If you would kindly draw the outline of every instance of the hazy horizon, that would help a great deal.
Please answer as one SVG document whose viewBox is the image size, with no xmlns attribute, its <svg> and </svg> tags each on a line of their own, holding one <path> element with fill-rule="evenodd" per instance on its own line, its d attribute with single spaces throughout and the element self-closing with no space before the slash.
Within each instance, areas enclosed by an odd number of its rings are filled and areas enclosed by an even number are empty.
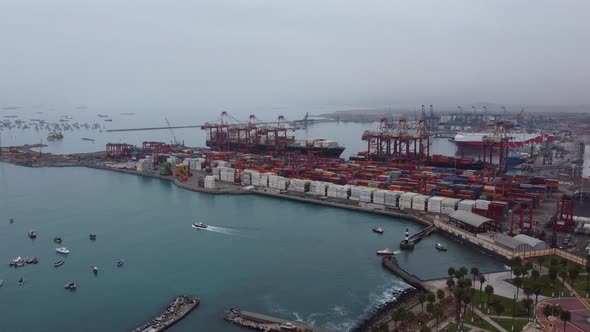
<svg viewBox="0 0 590 332">
<path fill-rule="evenodd" d="M 590 47 L 585 41 L 590 28 L 586 15 L 590 9 L 590 1 L 487 2 L 439 1 L 389 2 L 323 1 L 180 1 L 82 2 L 70 0 L 30 1 L 3 2 L 0 6 L 0 41 L 4 48 L 0 55 L 0 105 L 85 105 L 90 107 L 195 109 L 216 112 L 221 109 L 253 109 L 308 108 L 330 110 L 397 105 L 461 105 L 483 101 L 504 105 L 590 105 L 590 73 Z"/>
</svg>

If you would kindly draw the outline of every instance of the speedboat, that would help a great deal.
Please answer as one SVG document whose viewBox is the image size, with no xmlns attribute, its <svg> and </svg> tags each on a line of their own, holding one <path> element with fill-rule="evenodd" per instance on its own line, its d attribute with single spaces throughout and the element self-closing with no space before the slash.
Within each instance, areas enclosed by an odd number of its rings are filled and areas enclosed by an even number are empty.
<svg viewBox="0 0 590 332">
<path fill-rule="evenodd" d="M 117 263 L 117 267 L 119 267 L 123 266 L 124 262 L 124 260 L 122 259 L 118 259 L 116 265 Z"/>
<path fill-rule="evenodd" d="M 61 254 L 69 254 L 70 252 L 67 248 L 63 247 L 59 247 L 61 248 L 56 248 L 56 252 L 60 253 Z"/>
<path fill-rule="evenodd" d="M 61 237 L 56 237 L 52 240 L 56 243 L 61 244 L 62 242 L 62 241 Z"/>
<path fill-rule="evenodd" d="M 54 265 L 54 267 L 58 267 L 64 264 L 65 262 L 63 260 L 59 260 L 61 261 L 56 262 L 52 265 Z"/>
<path fill-rule="evenodd" d="M 93 273 L 96 274 L 98 273 L 98 268 L 95 266 L 93 266 L 92 269 Z"/>
<path fill-rule="evenodd" d="M 385 248 L 387 249 L 377 251 L 376 253 L 377 255 L 386 256 L 390 256 L 394 254 L 392 250 L 388 248 Z"/>
<path fill-rule="evenodd" d="M 296 330 L 297 328 L 298 327 L 289 322 L 285 322 L 287 323 L 280 324 L 279 328 L 280 327 L 283 330 Z"/>
<path fill-rule="evenodd" d="M 31 260 L 32 265 L 33 264 L 37 264 L 38 262 L 38 258 L 37 257 L 33 257 Z"/>
<path fill-rule="evenodd" d="M 75 282 L 68 282 L 64 287 L 65 289 L 74 290 L 78 287 L 77 286 Z"/>
<path fill-rule="evenodd" d="M 447 251 L 447 248 L 443 245 L 441 243 L 437 243 L 435 247 L 438 250 L 443 251 Z"/>
<path fill-rule="evenodd" d="M 90 240 L 96 240 L 96 234 L 90 234 L 89 236 Z"/>
<path fill-rule="evenodd" d="M 32 239 L 36 238 L 37 237 L 37 233 L 33 230 L 30 230 L 28 233 L 28 237 Z"/>
<path fill-rule="evenodd" d="M 379 227 L 375 228 L 373 228 L 372 231 L 376 233 L 381 234 L 383 233 L 383 230 Z"/>
<path fill-rule="evenodd" d="M 207 225 L 201 222 L 196 222 L 198 223 L 193 223 L 192 226 L 194 228 L 199 228 L 204 229 L 208 227 Z"/>
</svg>

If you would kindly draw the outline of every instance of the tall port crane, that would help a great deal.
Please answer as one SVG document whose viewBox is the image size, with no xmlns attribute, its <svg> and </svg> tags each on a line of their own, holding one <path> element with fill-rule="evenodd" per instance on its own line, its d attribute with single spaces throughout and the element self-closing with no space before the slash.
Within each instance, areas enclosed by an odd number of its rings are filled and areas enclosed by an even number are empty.
<svg viewBox="0 0 590 332">
<path fill-rule="evenodd" d="M 170 131 L 172 135 L 173 139 L 173 144 L 176 145 L 180 145 L 180 143 L 177 139 L 173 131 L 172 127 L 167 118 L 165 118 L 165 120 Z"/>
</svg>

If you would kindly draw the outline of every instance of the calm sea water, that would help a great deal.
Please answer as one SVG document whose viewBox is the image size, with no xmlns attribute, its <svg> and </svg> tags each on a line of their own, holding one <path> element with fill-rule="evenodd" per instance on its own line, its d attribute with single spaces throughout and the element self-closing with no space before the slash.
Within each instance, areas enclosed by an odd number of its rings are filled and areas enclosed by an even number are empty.
<svg viewBox="0 0 590 332">
<path fill-rule="evenodd" d="M 170 331 L 240 331 L 221 319 L 224 308 L 232 306 L 345 331 L 379 304 L 391 299 L 391 291 L 407 285 L 383 269 L 374 251 L 388 247 L 396 249 L 406 227 L 412 232 L 421 227 L 411 222 L 364 213 L 255 196 L 213 196 L 180 189 L 165 181 L 84 168 L 50 168 L 32 169 L 0 163 L 0 259 L 0 279 L 5 279 L 0 291 L 0 331 L 127 331 L 156 315 L 175 295 L 188 293 L 200 295 L 202 306 Z M 398 258 L 405 268 L 423 278 L 444 277 L 449 266 L 477 266 L 484 271 L 501 269 L 503 264 L 438 235 L 434 235 L 419 244 L 414 251 L 401 253 Z M 53 237 L 60 235 L 64 240 L 63 245 L 71 250 L 62 267 L 54 268 L 52 263 L 65 258 L 54 251 Z M 38 256 L 40 263 L 16 269 L 8 267 L 8 261 L 15 256 Z M 213 226 L 208 230 L 194 230 L 189 225 L 198 219 Z M 63 290 L 64 283 L 76 280 L 80 287 L 74 292 Z M 450 250 L 444 254 L 433 249 L 436 242 L 445 243 Z M 33 228 L 40 234 L 36 240 L 30 240 L 25 233 Z M 375 226 L 383 227 L 385 234 L 380 236 L 370 231 Z M 114 266 L 119 257 L 127 262 L 121 269 Z M 90 269 L 93 264 L 101 268 L 97 277 Z M 88 233 L 97 233 L 97 242 L 88 240 Z M 24 286 L 16 286 L 20 276 L 28 280 Z M 15 218 L 15 224 L 9 224 L 8 218 Z"/>
</svg>

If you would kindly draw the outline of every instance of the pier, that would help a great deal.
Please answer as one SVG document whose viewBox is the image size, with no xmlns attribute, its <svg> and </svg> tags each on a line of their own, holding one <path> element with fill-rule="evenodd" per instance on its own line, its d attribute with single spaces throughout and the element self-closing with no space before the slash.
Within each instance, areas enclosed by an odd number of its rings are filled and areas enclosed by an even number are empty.
<svg viewBox="0 0 590 332">
<path fill-rule="evenodd" d="M 412 242 L 416 243 L 423 239 L 423 238 L 427 237 L 437 230 L 437 228 L 435 225 L 431 225 L 427 227 L 418 232 L 411 236 L 410 236 L 408 240 Z"/>
<path fill-rule="evenodd" d="M 229 308 L 224 315 L 224 319 L 236 325 L 256 330 L 278 332 L 292 330 L 310 332 L 331 332 L 335 330 L 315 327 L 299 322 L 286 320 L 265 315 L 246 311 L 242 311 L 235 308 Z"/>
<path fill-rule="evenodd" d="M 187 296 L 179 296 L 174 301 L 169 304 L 164 312 L 149 322 L 133 330 L 132 332 L 160 332 L 167 329 L 182 319 L 196 307 L 200 304 L 200 300 L 197 298 L 191 298 Z"/>
<path fill-rule="evenodd" d="M 409 273 L 400 267 L 395 256 L 387 256 L 382 258 L 382 263 L 383 267 L 384 267 L 392 272 L 397 275 L 408 284 L 419 290 L 425 291 L 426 290 L 422 283 L 421 279 L 414 275 Z"/>
</svg>

